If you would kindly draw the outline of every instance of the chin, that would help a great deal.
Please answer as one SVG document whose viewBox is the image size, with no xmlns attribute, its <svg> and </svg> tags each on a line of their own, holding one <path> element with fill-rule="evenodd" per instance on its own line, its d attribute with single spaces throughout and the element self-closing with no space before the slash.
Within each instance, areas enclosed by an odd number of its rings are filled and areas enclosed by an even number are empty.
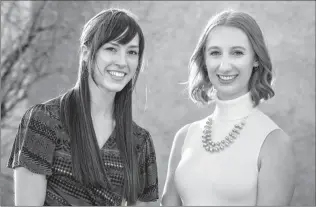
<svg viewBox="0 0 316 207">
<path fill-rule="evenodd" d="M 122 91 L 124 87 L 106 87 L 106 88 L 109 92 L 113 92 L 116 93 Z"/>
<path fill-rule="evenodd" d="M 114 85 L 110 84 L 112 85 L 106 85 L 103 87 L 107 90 L 111 92 L 115 92 L 116 93 L 122 91 L 126 85 L 127 84 L 122 85 L 124 84 L 112 84 Z"/>
</svg>

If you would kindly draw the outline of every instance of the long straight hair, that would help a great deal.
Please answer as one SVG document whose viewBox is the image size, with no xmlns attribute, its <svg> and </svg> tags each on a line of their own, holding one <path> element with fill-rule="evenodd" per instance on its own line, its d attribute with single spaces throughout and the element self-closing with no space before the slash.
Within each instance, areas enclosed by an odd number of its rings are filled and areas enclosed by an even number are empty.
<svg viewBox="0 0 316 207">
<path fill-rule="evenodd" d="M 124 185 L 122 195 L 126 200 L 128 204 L 133 204 L 137 201 L 139 190 L 138 163 L 136 153 L 136 144 L 133 139 L 132 116 L 132 93 L 143 63 L 144 37 L 141 29 L 136 21 L 136 17 L 131 13 L 122 9 L 109 9 L 101 12 L 96 15 L 85 24 L 80 40 L 81 46 L 87 46 L 90 51 L 88 61 L 83 61 L 81 53 L 79 67 L 78 78 L 75 86 L 63 95 L 61 103 L 61 118 L 71 139 L 71 148 L 72 170 L 74 177 L 86 185 L 92 184 L 99 187 L 110 188 L 101 156 L 95 133 L 91 116 L 90 92 L 88 83 L 89 69 L 91 70 L 95 62 L 95 56 L 99 48 L 106 43 L 115 40 L 122 44 L 128 44 L 137 34 L 139 37 L 139 60 L 137 69 L 133 78 L 121 91 L 116 93 L 114 100 L 113 112 L 112 116 L 116 124 L 114 130 L 114 134 L 116 141 L 124 167 Z"/>
</svg>

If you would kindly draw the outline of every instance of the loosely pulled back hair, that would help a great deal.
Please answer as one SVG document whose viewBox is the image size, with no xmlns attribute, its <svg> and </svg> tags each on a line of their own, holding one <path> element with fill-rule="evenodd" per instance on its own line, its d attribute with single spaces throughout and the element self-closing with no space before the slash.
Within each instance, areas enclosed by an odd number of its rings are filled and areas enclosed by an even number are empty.
<svg viewBox="0 0 316 207">
<path fill-rule="evenodd" d="M 80 49 L 83 45 L 90 50 L 88 61 L 84 61 L 81 53 L 80 57 L 77 84 L 62 97 L 61 108 L 61 117 L 67 131 L 71 139 L 71 147 L 72 169 L 74 177 L 86 185 L 92 184 L 96 186 L 107 187 L 106 182 L 107 178 L 96 137 L 91 116 L 90 92 L 88 82 L 89 73 L 95 62 L 97 52 L 102 45 L 111 41 L 116 41 L 121 44 L 128 44 L 137 34 L 139 37 L 139 62 L 134 76 L 122 90 L 116 93 L 114 100 L 113 112 L 112 116 L 116 123 L 114 131 L 116 142 L 118 148 L 123 162 L 125 179 L 122 193 L 128 204 L 134 204 L 137 199 L 139 190 L 138 167 L 136 153 L 136 144 L 132 138 L 133 133 L 132 128 L 132 93 L 137 79 L 143 63 L 144 39 L 142 31 L 133 14 L 123 9 L 111 9 L 102 11 L 89 20 L 84 26 L 80 40 Z"/>
<path fill-rule="evenodd" d="M 212 17 L 209 21 L 200 37 L 196 47 L 190 59 L 189 66 L 189 77 L 188 84 L 189 96 L 193 102 L 204 104 L 212 101 L 212 97 L 208 94 L 212 94 L 213 86 L 208 76 L 204 55 L 206 47 L 207 38 L 213 29 L 218 26 L 228 26 L 240 29 L 247 35 L 255 54 L 255 58 L 259 64 L 258 68 L 252 70 L 252 73 L 249 81 L 248 86 L 254 106 L 256 106 L 263 100 L 267 100 L 275 95 L 272 86 L 273 80 L 272 65 L 271 60 L 267 49 L 261 29 L 255 20 L 249 14 L 229 9 L 222 12 Z"/>
</svg>

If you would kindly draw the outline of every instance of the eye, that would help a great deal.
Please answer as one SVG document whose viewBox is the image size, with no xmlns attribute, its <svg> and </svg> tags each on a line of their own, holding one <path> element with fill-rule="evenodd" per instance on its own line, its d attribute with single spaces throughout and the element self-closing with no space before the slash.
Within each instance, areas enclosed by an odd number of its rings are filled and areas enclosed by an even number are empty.
<svg viewBox="0 0 316 207">
<path fill-rule="evenodd" d="M 212 56 L 216 56 L 220 55 L 220 52 L 219 51 L 212 51 L 208 54 Z"/>
<path fill-rule="evenodd" d="M 105 48 L 105 49 L 111 52 L 116 52 L 117 51 L 116 48 L 112 47 L 109 47 Z"/>
<path fill-rule="evenodd" d="M 235 51 L 234 50 L 233 55 L 240 56 L 244 54 L 242 51 Z"/>
<path fill-rule="evenodd" d="M 138 52 L 133 50 L 129 51 L 128 50 L 128 54 L 133 55 L 138 55 Z"/>
</svg>

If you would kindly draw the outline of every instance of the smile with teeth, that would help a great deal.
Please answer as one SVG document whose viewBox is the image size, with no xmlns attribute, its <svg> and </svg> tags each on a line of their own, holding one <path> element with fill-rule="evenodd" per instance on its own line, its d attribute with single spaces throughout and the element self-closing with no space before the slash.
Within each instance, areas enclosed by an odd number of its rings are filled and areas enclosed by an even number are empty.
<svg viewBox="0 0 316 207">
<path fill-rule="evenodd" d="M 219 78 L 223 80 L 231 80 L 237 77 L 239 75 L 218 75 Z"/>
<path fill-rule="evenodd" d="M 124 77 L 125 75 L 125 73 L 124 72 L 112 71 L 107 71 L 113 76 L 120 77 Z"/>
</svg>

